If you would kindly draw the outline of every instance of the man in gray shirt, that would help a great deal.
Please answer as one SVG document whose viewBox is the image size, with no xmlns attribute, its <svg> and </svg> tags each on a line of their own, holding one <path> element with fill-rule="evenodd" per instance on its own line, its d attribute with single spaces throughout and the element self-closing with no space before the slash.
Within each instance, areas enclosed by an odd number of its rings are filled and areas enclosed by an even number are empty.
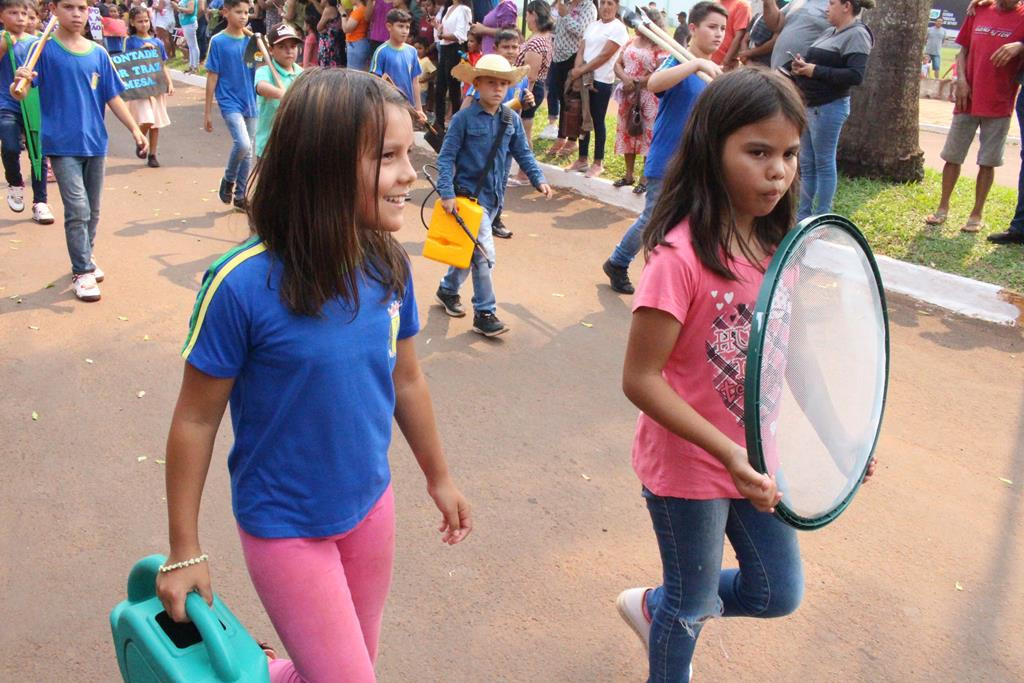
<svg viewBox="0 0 1024 683">
<path fill-rule="evenodd" d="M 933 25 L 928 28 L 924 54 L 931 59 L 931 67 L 937 80 L 940 76 L 941 60 L 941 50 L 945 36 L 945 31 L 943 27 L 943 18 L 936 19 Z"/>
<path fill-rule="evenodd" d="M 826 17 L 829 0 L 794 0 L 780 11 L 777 0 L 763 0 L 763 20 L 767 28 L 771 29 L 778 37 L 772 53 L 771 68 L 776 69 L 784 66 L 793 60 L 791 55 L 801 54 L 805 56 L 812 43 L 831 27 Z"/>
</svg>

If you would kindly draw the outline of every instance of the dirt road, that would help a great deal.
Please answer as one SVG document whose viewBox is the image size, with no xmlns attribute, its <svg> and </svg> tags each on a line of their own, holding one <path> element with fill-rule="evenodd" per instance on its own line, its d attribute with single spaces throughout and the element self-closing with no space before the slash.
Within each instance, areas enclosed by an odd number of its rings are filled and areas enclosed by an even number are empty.
<svg viewBox="0 0 1024 683">
<path fill-rule="evenodd" d="M 392 452 L 399 526 L 397 563 L 378 667 L 381 681 L 640 681 L 646 673 L 642 647 L 614 611 L 614 597 L 621 589 L 658 581 L 656 545 L 628 458 L 636 411 L 620 393 L 619 376 L 631 304 L 605 285 L 599 266 L 630 221 L 626 213 L 563 193 L 548 202 L 520 187 L 511 191 L 507 219 L 516 237 L 498 244 L 498 313 L 513 329 L 495 342 L 482 339 L 429 303 L 444 267 L 419 257 L 423 236 L 416 206 L 400 236 L 413 258 L 423 328 L 418 341 L 450 460 L 476 511 L 476 532 L 464 545 L 447 549 L 433 530 L 436 517 L 406 444 L 397 439 Z M 115 122 L 96 256 L 107 273 L 101 303 L 74 302 L 61 226 L 39 227 L 4 210 L 0 214 L 0 459 L 0 681 L 112 681 L 118 678 L 106 615 L 123 596 L 128 569 L 138 557 L 166 550 L 162 449 L 183 365 L 178 355 L 202 272 L 213 259 L 247 236 L 245 219 L 221 206 L 214 193 L 228 146 L 220 121 L 215 136 L 202 133 L 199 91 L 180 88 L 161 147 L 162 170 L 143 169 Z M 985 325 L 892 300 L 893 372 L 878 474 L 839 521 L 823 530 L 801 535 L 807 581 L 806 602 L 794 616 L 768 623 L 748 619 L 712 622 L 705 630 L 694 661 L 695 681 L 1008 681 L 1024 679 L 1024 342 L 1020 330 Z M 225 460 L 231 429 L 222 429 L 202 510 L 202 539 L 212 559 L 215 588 L 255 635 L 278 642 L 247 579 L 230 510 Z M 296 169 L 303 182 L 317 182 L 316 169 Z M 54 213 L 62 215 L 54 185 Z"/>
</svg>

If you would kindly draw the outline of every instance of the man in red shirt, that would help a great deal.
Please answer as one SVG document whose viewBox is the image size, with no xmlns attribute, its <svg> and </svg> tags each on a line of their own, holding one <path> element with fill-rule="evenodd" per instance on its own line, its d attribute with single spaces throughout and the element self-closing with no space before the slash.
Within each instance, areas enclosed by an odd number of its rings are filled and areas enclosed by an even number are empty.
<svg viewBox="0 0 1024 683">
<path fill-rule="evenodd" d="M 747 0 L 719 0 L 718 4 L 722 5 L 728 11 L 728 16 L 725 36 L 719 48 L 711 57 L 712 61 L 728 70 L 739 66 L 738 55 L 744 44 L 751 17 L 751 8 Z"/>
<path fill-rule="evenodd" d="M 960 77 L 956 83 L 956 102 L 953 121 L 941 155 L 946 163 L 943 170 L 942 193 L 938 209 L 924 220 L 931 225 L 939 225 L 945 222 L 949 208 L 949 202 L 970 146 L 979 127 L 981 132 L 981 145 L 977 161 L 979 168 L 976 184 L 975 204 L 967 221 L 960 230 L 975 234 L 981 229 L 983 209 L 994 178 L 994 168 L 1003 164 L 1003 151 L 1013 112 L 1024 48 L 1024 4 L 1019 0 L 996 0 L 994 4 L 976 7 L 973 15 L 967 17 L 956 41 L 962 48 L 956 59 Z"/>
</svg>

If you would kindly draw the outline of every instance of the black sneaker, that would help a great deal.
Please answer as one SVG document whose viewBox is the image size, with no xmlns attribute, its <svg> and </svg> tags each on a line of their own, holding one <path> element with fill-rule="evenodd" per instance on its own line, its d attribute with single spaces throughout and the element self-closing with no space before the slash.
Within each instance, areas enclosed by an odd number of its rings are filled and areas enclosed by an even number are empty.
<svg viewBox="0 0 1024 683">
<path fill-rule="evenodd" d="M 226 179 L 222 179 L 218 195 L 223 204 L 230 204 L 232 201 L 232 197 L 234 190 L 234 183 L 230 182 Z"/>
<path fill-rule="evenodd" d="M 435 294 L 435 298 L 438 303 L 442 305 L 447 315 L 458 318 L 464 317 L 466 313 L 458 294 L 449 294 L 444 292 L 439 288 Z"/>
<path fill-rule="evenodd" d="M 1007 232 L 994 233 L 987 236 L 987 241 L 997 244 L 1024 244 L 1024 233 L 1012 231 L 1005 231 Z"/>
<path fill-rule="evenodd" d="M 155 155 L 149 155 L 147 163 L 148 167 L 155 168 L 160 168 L 160 163 Z"/>
<path fill-rule="evenodd" d="M 488 312 L 478 312 L 474 315 L 473 330 L 487 337 L 492 337 L 500 335 L 508 331 L 508 327 L 498 319 L 494 313 Z"/>
<path fill-rule="evenodd" d="M 232 201 L 235 210 L 243 213 L 247 211 L 247 201 L 245 197 L 237 197 Z"/>
<path fill-rule="evenodd" d="M 628 268 L 615 265 L 610 260 L 606 260 L 603 265 L 603 270 L 610 280 L 610 286 L 614 291 L 625 294 L 633 294 L 635 290 L 628 276 Z"/>
<path fill-rule="evenodd" d="M 492 224 L 492 233 L 494 237 L 505 239 L 509 239 L 514 235 L 503 223 L 499 217 Z"/>
</svg>

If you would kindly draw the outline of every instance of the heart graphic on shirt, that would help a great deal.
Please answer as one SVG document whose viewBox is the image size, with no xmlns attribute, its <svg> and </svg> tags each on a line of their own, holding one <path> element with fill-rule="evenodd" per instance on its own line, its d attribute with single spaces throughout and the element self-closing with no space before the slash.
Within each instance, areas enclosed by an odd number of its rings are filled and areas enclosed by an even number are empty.
<svg viewBox="0 0 1024 683">
<path fill-rule="evenodd" d="M 716 309 L 720 311 L 721 311 L 724 306 L 724 304 L 720 302 L 716 304 Z"/>
<path fill-rule="evenodd" d="M 713 298 L 717 298 L 718 292 L 718 290 L 711 290 L 711 295 Z"/>
<path fill-rule="evenodd" d="M 728 292 L 723 295 L 723 297 L 726 303 L 731 303 L 734 297 L 734 293 L 732 292 Z"/>
</svg>

